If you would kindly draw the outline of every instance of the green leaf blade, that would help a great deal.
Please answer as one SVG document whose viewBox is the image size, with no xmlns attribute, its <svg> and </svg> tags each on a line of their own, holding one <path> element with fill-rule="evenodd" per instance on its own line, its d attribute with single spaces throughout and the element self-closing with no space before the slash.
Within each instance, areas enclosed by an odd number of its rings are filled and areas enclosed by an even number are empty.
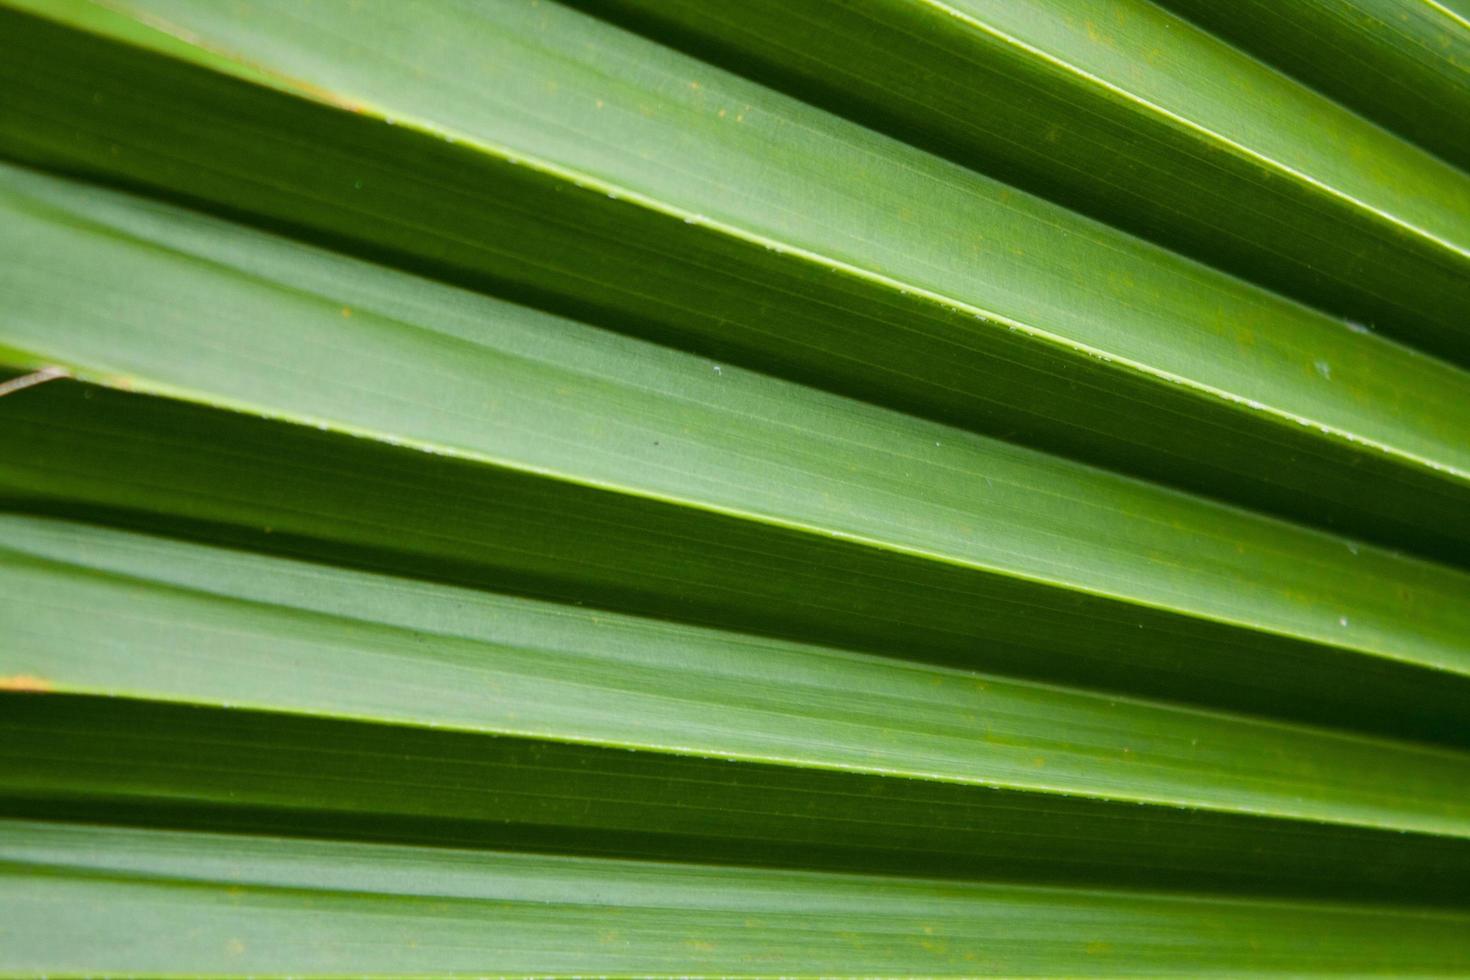
<svg viewBox="0 0 1470 980">
<path fill-rule="evenodd" d="M 266 135 L 240 131 L 238 108 L 215 105 L 219 82 L 188 75 L 196 110 L 220 114 L 217 124 L 161 134 L 153 123 L 103 134 L 152 102 L 130 106 L 122 92 L 102 111 L 80 90 L 11 126 L 11 148 L 49 165 L 101 172 L 354 242 L 367 234 L 376 252 L 481 286 L 488 280 L 610 319 L 614 325 L 848 392 L 1221 496 L 1462 561 L 1466 528 L 1461 453 L 1464 380 L 1459 373 L 979 177 L 734 79 L 720 78 L 729 100 L 761 109 L 748 120 L 720 117 L 707 68 L 562 11 L 527 32 L 509 29 L 516 7 L 495 13 L 508 24 L 474 23 L 514 85 L 551 86 L 523 104 L 569 114 L 543 126 L 518 108 L 436 98 L 434 112 L 466 111 L 491 133 L 452 146 L 406 133 L 383 168 L 341 150 L 409 128 L 346 118 L 329 172 L 290 157 L 300 150 L 266 120 Z M 632 77 L 614 100 L 601 73 L 556 60 L 547 50 L 585 43 L 613 66 L 660 64 L 667 75 L 699 74 L 694 82 L 640 93 Z M 737 158 L 767 176 L 765 152 L 783 126 L 800 126 L 814 142 L 754 199 L 742 197 L 726 173 Z M 651 167 L 633 148 L 640 139 L 656 154 L 710 153 L 701 171 L 687 154 L 669 168 Z M 777 305 L 754 316 L 743 292 L 752 281 L 770 288 Z M 571 156 L 531 177 L 538 139 Z M 987 244 L 958 249 L 937 228 L 975 228 Z M 1363 486 L 1424 486 L 1417 505 Z M 850 160 L 865 191 L 832 179 L 836 160 Z M 60 112 L 87 118 L 60 130 L 39 123 Z M 623 177 L 673 182 L 624 194 Z M 873 203 L 892 199 L 910 216 L 902 221 Z M 274 176 L 263 180 L 237 163 L 243 156 Z M 262 119 L 278 120 L 292 100 L 277 100 Z M 315 134 L 341 111 L 301 123 Z M 439 195 L 447 204 L 425 215 L 421 199 Z M 424 158 L 444 157 L 426 183 Z M 494 167 L 468 182 L 462 167 Z M 234 69 L 198 48 L 203 64 Z M 892 193 L 867 186 L 881 176 Z M 579 144 L 576 132 L 605 133 Z M 183 78 L 157 82 L 172 92 Z"/>
<path fill-rule="evenodd" d="M 540 856 L 7 822 L 0 857 L 22 885 L 3 890 L 7 936 L 16 963 L 76 976 L 103 968 L 123 975 L 256 972 L 481 974 L 488 959 L 509 973 L 796 975 L 848 970 L 873 973 L 1175 972 L 1240 967 L 1285 973 L 1370 967 L 1453 972 L 1465 965 L 1464 915 L 1401 915 L 1370 907 L 1193 901 L 1154 896 L 677 866 Z M 89 922 L 92 941 L 56 955 L 41 938 L 58 921 L 78 929 Z M 121 956 L 97 958 L 98 948 L 121 949 Z M 106 916 L 83 920 L 86 908 L 106 910 Z M 149 924 L 177 923 L 164 934 Z M 334 937 L 325 943 L 311 921 Z"/>
</svg>

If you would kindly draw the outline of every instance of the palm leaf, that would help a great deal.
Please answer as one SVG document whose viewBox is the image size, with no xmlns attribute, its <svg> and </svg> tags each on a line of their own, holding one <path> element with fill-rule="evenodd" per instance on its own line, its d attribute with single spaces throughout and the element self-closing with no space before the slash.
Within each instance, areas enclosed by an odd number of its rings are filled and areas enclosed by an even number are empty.
<svg viewBox="0 0 1470 980">
<path fill-rule="evenodd" d="M 0 973 L 62 975 L 1449 973 L 1470 968 L 1470 645 L 1470 390 L 1462 312 L 1470 294 L 1470 177 L 1436 157 L 1415 98 L 1462 89 L 1450 12 L 1411 18 L 1384 38 L 1323 30 L 1387 71 L 1413 60 L 1412 85 L 1372 94 L 1322 65 L 1309 25 L 1340 23 L 1315 4 L 1280 15 L 1289 46 L 1220 11 L 1192 24 L 1150 4 L 649 4 L 212 4 L 190 0 L 5 0 L 0 67 L 0 359 L 15 378 L 0 394 Z M 1437 38 L 1447 53 L 1408 57 L 1406 45 Z"/>
<path fill-rule="evenodd" d="M 1460 373 L 1360 334 L 1377 315 L 1353 306 L 1349 322 L 1318 313 L 775 92 L 553 5 L 374 6 L 365 14 L 348 5 L 153 5 L 137 21 L 91 3 L 47 4 L 44 11 L 125 46 L 10 13 L 0 23 L 14 51 L 3 82 L 18 94 L 0 132 L 0 148 L 26 161 L 133 183 L 323 238 L 331 243 L 708 355 L 1318 524 L 1461 561 L 1470 532 L 1463 430 L 1468 400 Z M 1419 165 L 1386 182 L 1452 224 L 1470 210 L 1470 179 L 1394 142 Z M 1470 279 L 1457 245 L 1393 277 L 1416 297 L 1442 296 L 1445 322 L 1458 326 Z M 1358 281 L 1391 263 L 1377 254 L 1339 276 Z M 188 110 L 159 118 L 159 99 L 178 99 Z M 1354 257 L 1372 248 L 1361 236 L 1345 240 Z M 1228 199 L 1214 213 L 1250 207 Z M 1316 238 L 1304 263 L 1321 261 Z M 144 57 L 140 46 L 181 59 Z"/>
</svg>

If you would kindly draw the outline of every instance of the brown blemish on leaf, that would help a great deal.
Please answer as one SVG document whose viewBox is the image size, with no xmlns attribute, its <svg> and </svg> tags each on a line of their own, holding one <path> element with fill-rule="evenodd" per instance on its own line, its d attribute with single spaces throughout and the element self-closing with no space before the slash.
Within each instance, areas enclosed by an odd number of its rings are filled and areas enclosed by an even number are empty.
<svg viewBox="0 0 1470 980">
<path fill-rule="evenodd" d="M 38 676 L 25 674 L 0 676 L 0 691 L 39 693 L 54 691 L 54 683 Z"/>
</svg>

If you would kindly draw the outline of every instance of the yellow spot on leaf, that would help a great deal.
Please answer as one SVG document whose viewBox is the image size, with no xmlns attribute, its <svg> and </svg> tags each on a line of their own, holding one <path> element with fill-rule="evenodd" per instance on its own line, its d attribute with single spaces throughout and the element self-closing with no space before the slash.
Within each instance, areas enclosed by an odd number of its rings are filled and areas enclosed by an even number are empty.
<svg viewBox="0 0 1470 980">
<path fill-rule="evenodd" d="M 34 675 L 18 674 L 19 675 L 0 676 L 0 691 L 40 693 L 47 692 L 54 690 L 54 684 L 46 679 Z"/>
</svg>

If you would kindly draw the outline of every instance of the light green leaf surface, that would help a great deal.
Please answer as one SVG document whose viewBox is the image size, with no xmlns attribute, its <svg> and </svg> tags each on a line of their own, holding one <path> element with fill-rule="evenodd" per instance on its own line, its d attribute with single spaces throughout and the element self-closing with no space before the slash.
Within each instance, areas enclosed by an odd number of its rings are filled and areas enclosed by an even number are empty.
<svg viewBox="0 0 1470 980">
<path fill-rule="evenodd" d="M 1256 971 L 1303 975 L 1323 970 L 1455 972 L 1466 967 L 1465 914 L 1402 914 L 1380 908 L 1176 898 L 1123 893 L 612 861 L 526 854 L 148 831 L 12 821 L 0 836 L 0 931 L 15 966 L 60 975 L 194 975 L 289 973 L 429 976 L 544 973 L 634 975 L 974 974 L 1120 973 L 1130 975 Z M 57 931 L 86 938 L 57 952 L 46 938 Z"/>
</svg>

